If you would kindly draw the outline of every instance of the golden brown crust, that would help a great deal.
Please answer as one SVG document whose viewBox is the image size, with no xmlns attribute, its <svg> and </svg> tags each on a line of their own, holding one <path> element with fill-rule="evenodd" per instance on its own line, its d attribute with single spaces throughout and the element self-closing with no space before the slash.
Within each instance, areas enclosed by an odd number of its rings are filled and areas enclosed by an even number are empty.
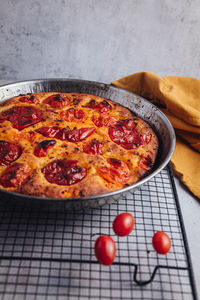
<svg viewBox="0 0 200 300">
<path fill-rule="evenodd" d="M 42 197 L 64 198 L 88 196 L 105 193 L 119 189 L 136 182 L 148 172 L 152 167 L 155 161 L 158 149 L 158 140 L 156 135 L 147 123 L 140 119 L 133 116 L 131 112 L 126 108 L 109 100 L 106 100 L 113 108 L 107 113 L 117 120 L 132 119 L 137 124 L 136 128 L 140 135 L 150 137 L 148 142 L 129 150 L 112 141 L 109 135 L 109 126 L 97 127 L 92 120 L 93 116 L 98 118 L 101 114 L 97 110 L 85 107 L 92 99 L 99 103 L 106 99 L 93 95 L 73 93 L 52 93 L 44 93 L 34 94 L 39 101 L 39 104 L 32 104 L 19 102 L 20 96 L 8 100 L 0 105 L 0 111 L 3 112 L 15 106 L 32 106 L 42 111 L 42 121 L 21 130 L 13 128 L 10 121 L 5 121 L 0 124 L 0 140 L 16 143 L 22 147 L 23 151 L 17 162 L 29 165 L 32 170 L 32 174 L 25 184 L 16 188 L 14 187 L 5 187 L 0 184 L 1 189 Z M 41 141 L 53 139 L 39 134 L 35 130 L 45 126 L 57 126 L 69 130 L 84 128 L 96 128 L 95 132 L 81 142 L 74 143 L 53 138 L 56 142 L 56 145 L 50 149 L 45 157 L 38 157 L 34 155 L 34 149 Z M 87 176 L 77 183 L 67 186 L 48 182 L 42 171 L 45 166 L 56 159 L 60 159 L 77 160 L 80 167 L 87 169 Z M 123 162 L 128 166 L 131 175 L 125 182 L 121 181 L 116 182 L 105 180 L 99 171 L 100 168 L 110 168 L 109 158 L 113 158 Z M 63 95 L 68 99 L 69 103 L 65 108 L 53 108 L 47 103 L 42 102 L 48 97 L 56 94 Z M 85 114 L 85 118 L 68 122 L 60 117 L 60 112 L 72 108 L 82 110 Z M 96 155 L 84 153 L 82 149 L 95 139 L 102 144 L 102 148 L 103 154 Z M 0 176 L 8 166 L 0 165 Z M 149 166 L 145 160 L 147 157 L 151 160 Z"/>
</svg>

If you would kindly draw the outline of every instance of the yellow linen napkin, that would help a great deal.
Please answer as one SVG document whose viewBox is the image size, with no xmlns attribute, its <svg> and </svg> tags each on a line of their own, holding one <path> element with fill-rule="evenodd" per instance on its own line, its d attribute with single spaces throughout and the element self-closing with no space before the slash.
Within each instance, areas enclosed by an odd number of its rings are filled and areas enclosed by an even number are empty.
<svg viewBox="0 0 200 300">
<path fill-rule="evenodd" d="M 200 119 L 200 80 L 194 78 L 173 76 L 162 77 L 150 72 L 139 72 L 122 78 L 111 83 L 112 84 L 140 95 L 147 99 L 159 107 L 166 115 L 172 124 L 176 132 L 177 140 L 175 150 L 171 160 L 176 173 L 182 181 L 194 195 L 200 198 Z"/>
</svg>

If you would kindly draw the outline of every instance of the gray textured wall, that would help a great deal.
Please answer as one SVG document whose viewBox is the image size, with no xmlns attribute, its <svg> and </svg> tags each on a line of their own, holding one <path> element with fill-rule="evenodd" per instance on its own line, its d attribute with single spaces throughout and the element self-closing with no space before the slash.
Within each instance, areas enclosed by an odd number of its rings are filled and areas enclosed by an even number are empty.
<svg viewBox="0 0 200 300">
<path fill-rule="evenodd" d="M 194 0 L 58 0 L 0 0 L 0 79 L 16 80 L 47 77 L 71 77 L 108 82 L 134 72 L 148 70 L 163 75 L 180 75 L 196 77 L 200 78 L 200 0 Z"/>
</svg>

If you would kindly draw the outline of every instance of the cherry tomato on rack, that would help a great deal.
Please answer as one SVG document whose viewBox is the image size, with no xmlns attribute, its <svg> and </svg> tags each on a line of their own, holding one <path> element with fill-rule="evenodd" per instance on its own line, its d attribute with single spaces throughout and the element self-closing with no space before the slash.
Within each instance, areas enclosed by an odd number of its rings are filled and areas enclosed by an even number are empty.
<svg viewBox="0 0 200 300">
<path fill-rule="evenodd" d="M 135 221 L 133 215 L 129 213 L 125 212 L 126 213 L 122 213 L 117 216 L 116 217 L 113 222 L 113 231 L 114 231 L 116 235 L 121 236 L 126 236 L 130 234 L 134 227 Z"/>
<path fill-rule="evenodd" d="M 107 265 L 107 266 L 112 264 L 115 258 L 116 254 L 116 246 L 114 241 L 111 237 L 106 235 L 102 235 L 96 240 L 95 245 L 95 253 L 96 257 L 100 264 Z"/>
<path fill-rule="evenodd" d="M 155 233 L 152 239 L 152 243 L 154 248 L 157 253 L 162 254 L 167 254 L 169 251 L 171 247 L 171 240 L 169 236 L 164 232 L 160 231 L 159 231 Z"/>
</svg>

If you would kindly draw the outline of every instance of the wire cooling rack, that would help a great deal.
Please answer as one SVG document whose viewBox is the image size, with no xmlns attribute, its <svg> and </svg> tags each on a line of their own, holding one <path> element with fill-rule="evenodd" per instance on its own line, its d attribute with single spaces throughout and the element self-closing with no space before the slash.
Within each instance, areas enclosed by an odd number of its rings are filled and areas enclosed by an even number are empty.
<svg viewBox="0 0 200 300">
<path fill-rule="evenodd" d="M 22 206 L 7 202 L 0 202 L 0 300 L 36 299 L 41 300 L 68 299 L 72 300 L 83 299 L 167 299 L 184 300 L 197 299 L 191 266 L 189 252 L 178 201 L 170 169 L 169 166 L 139 190 L 128 193 L 116 203 L 99 208 L 80 211 L 53 210 L 46 206 L 36 207 Z M 107 234 L 112 236 L 116 243 L 117 249 L 116 258 L 112 266 L 101 266 L 96 260 L 94 253 L 94 245 L 96 238 L 101 234 Z M 112 222 L 116 215 L 125 211 L 132 213 L 135 218 L 135 227 L 132 233 L 127 237 L 116 237 L 112 230 Z M 156 254 L 152 247 L 152 235 L 159 230 L 165 231 L 171 237 L 172 243 L 171 251 L 165 256 Z"/>
</svg>

